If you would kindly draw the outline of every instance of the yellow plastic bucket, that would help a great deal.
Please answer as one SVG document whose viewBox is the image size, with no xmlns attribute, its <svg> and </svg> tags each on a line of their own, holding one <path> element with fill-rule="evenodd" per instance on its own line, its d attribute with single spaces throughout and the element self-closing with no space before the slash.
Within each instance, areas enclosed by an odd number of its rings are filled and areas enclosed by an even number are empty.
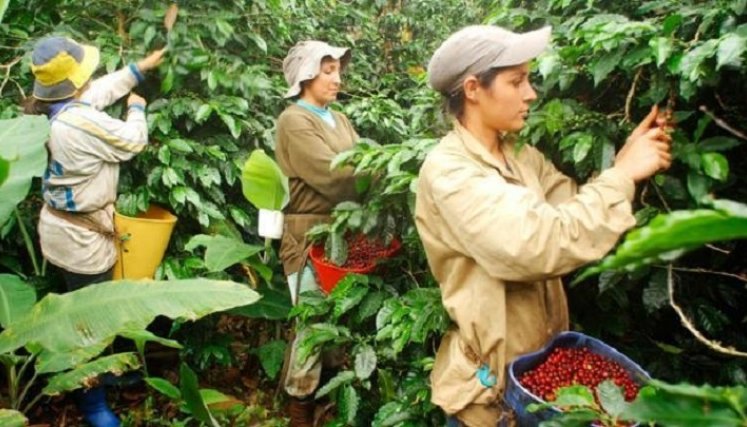
<svg viewBox="0 0 747 427">
<path fill-rule="evenodd" d="M 129 217 L 115 212 L 114 223 L 119 237 L 117 241 L 118 259 L 115 265 L 113 275 L 114 279 L 131 279 L 152 278 L 161 262 L 169 242 L 177 217 L 159 206 L 151 205 L 147 211 L 135 217 Z"/>
</svg>

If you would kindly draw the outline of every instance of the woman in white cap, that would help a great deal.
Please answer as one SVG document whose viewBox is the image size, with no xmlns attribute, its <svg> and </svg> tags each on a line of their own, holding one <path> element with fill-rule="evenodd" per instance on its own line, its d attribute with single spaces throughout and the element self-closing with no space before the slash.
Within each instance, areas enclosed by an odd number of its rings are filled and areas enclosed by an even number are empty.
<svg viewBox="0 0 747 427">
<path fill-rule="evenodd" d="M 559 277 L 608 253 L 623 233 L 635 224 L 631 205 L 636 183 L 671 165 L 670 140 L 666 131 L 655 126 L 656 108 L 636 127 L 610 168 L 582 187 L 563 175 L 531 145 L 518 150 L 505 135 L 521 130 L 536 94 L 529 80 L 529 62 L 543 51 L 550 37 L 550 28 L 519 34 L 494 26 L 469 26 L 452 35 L 436 50 L 428 66 L 430 85 L 444 96 L 449 110 L 455 117 L 454 128 L 427 157 L 419 175 L 416 206 L 416 223 L 431 269 L 442 290 L 442 301 L 454 324 L 442 339 L 431 376 L 432 400 L 450 416 L 449 424 L 483 427 L 514 424 L 503 400 L 506 365 L 517 356 L 540 349 L 553 335 L 569 328 L 567 300 Z"/>
<path fill-rule="evenodd" d="M 276 158 L 283 173 L 289 178 L 290 200 L 286 213 L 280 252 L 293 303 L 297 304 L 300 293 L 318 288 L 310 267 L 305 261 L 307 246 L 305 233 L 315 225 L 329 221 L 331 212 L 338 203 L 357 199 L 352 168 L 330 171 L 330 164 L 336 155 L 352 148 L 359 138 L 345 114 L 330 109 L 329 105 L 336 100 L 341 86 L 341 73 L 350 60 L 350 49 L 334 47 L 322 41 L 300 41 L 290 50 L 283 63 L 285 78 L 290 87 L 284 97 L 294 100 L 278 118 L 276 134 Z M 296 360 L 296 350 L 302 337 L 298 335 L 293 342 L 283 381 L 286 392 L 290 395 L 291 426 L 312 426 L 314 405 L 311 396 L 319 384 L 321 365 L 319 354 L 313 355 L 305 361 Z"/>
<path fill-rule="evenodd" d="M 144 149 L 147 144 L 146 100 L 132 93 L 127 100 L 127 119 L 123 121 L 110 116 L 102 110 L 130 92 L 143 78 L 143 73 L 157 67 L 162 61 L 164 51 L 158 51 L 139 61 L 101 78 L 90 81 L 99 63 L 99 50 L 64 37 L 48 37 L 39 41 L 33 50 L 31 68 L 35 78 L 33 94 L 25 106 L 26 114 L 46 114 L 52 122 L 48 144 L 49 163 L 43 178 L 43 204 L 38 227 L 42 251 L 45 258 L 61 270 L 68 291 L 111 279 L 117 256 L 114 239 L 113 212 L 119 173 L 119 163 L 128 160 Z M 94 427 L 111 427 L 120 425 L 118 418 L 108 407 L 103 386 L 75 393 L 76 401 L 86 421 Z"/>
</svg>

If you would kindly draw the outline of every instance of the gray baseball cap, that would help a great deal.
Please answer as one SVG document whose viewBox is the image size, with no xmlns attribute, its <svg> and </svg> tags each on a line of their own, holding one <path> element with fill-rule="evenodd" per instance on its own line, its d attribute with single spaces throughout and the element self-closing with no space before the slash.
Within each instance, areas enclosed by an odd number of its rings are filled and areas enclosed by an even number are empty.
<svg viewBox="0 0 747 427">
<path fill-rule="evenodd" d="M 453 34 L 443 42 L 433 55 L 428 65 L 429 84 L 435 90 L 447 96 L 456 92 L 467 77 L 481 73 L 495 67 L 506 67 L 522 64 L 538 56 L 548 45 L 550 38 L 551 30 L 549 26 L 534 31 L 523 33 L 515 33 L 497 26 L 483 25 L 467 26 Z"/>
<path fill-rule="evenodd" d="M 283 71 L 286 81 L 290 87 L 284 97 L 289 98 L 297 96 L 301 93 L 301 82 L 313 79 L 320 74 L 321 62 L 323 58 L 328 56 L 341 61 L 341 66 L 344 67 L 350 62 L 351 53 L 349 48 L 335 47 L 330 45 L 325 42 L 313 40 L 299 42 L 291 48 L 283 62 Z"/>
</svg>

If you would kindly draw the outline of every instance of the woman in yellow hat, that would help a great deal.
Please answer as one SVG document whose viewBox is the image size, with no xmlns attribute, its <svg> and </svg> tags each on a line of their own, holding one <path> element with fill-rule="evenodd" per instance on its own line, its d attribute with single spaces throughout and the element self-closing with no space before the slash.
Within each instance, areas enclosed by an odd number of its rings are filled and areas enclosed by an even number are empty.
<svg viewBox="0 0 747 427">
<path fill-rule="evenodd" d="M 310 40 L 297 43 L 289 52 L 283 63 L 283 72 L 290 87 L 284 97 L 294 100 L 278 118 L 276 134 L 276 158 L 283 173 L 289 178 L 290 200 L 286 213 L 280 252 L 293 303 L 297 303 L 301 292 L 319 289 L 310 266 L 304 264 L 307 243 L 304 235 L 314 225 L 330 221 L 330 213 L 338 203 L 357 199 L 352 169 L 330 170 L 330 165 L 335 155 L 352 148 L 359 138 L 345 114 L 330 109 L 329 104 L 336 100 L 341 87 L 341 73 L 350 60 L 349 48 L 335 47 L 321 41 Z M 302 336 L 297 336 L 291 346 L 290 359 L 286 363 L 283 382 L 286 391 L 291 397 L 289 409 L 292 427 L 313 426 L 313 392 L 319 384 L 321 368 L 320 355 L 314 354 L 304 362 L 296 360 L 295 353 Z"/>
<path fill-rule="evenodd" d="M 67 289 L 71 291 L 87 285 L 110 280 L 117 255 L 114 238 L 113 213 L 119 175 L 119 163 L 130 159 L 145 148 L 148 142 L 145 99 L 130 92 L 143 78 L 143 73 L 156 68 L 162 61 L 164 50 L 157 51 L 139 61 L 98 79 L 90 80 L 99 63 L 99 51 L 96 47 L 83 45 L 64 37 L 48 37 L 39 41 L 33 50 L 31 68 L 35 78 L 33 94 L 25 109 L 28 114 L 46 114 L 52 124 L 48 143 L 49 163 L 43 178 L 43 205 L 38 228 L 42 251 L 46 259 L 61 269 Z M 76 393 L 76 400 L 87 422 L 94 427 L 119 426 L 119 421 L 106 404 L 103 386 Z M 102 110 L 129 93 L 126 120 L 121 120 L 110 116 Z"/>
<path fill-rule="evenodd" d="M 531 145 L 517 149 L 506 135 L 522 129 L 536 94 L 529 80 L 529 62 L 543 51 L 549 42 L 550 27 L 522 34 L 491 26 L 470 26 L 450 36 L 435 52 L 428 67 L 430 85 L 442 94 L 455 120 L 453 130 L 429 153 L 419 173 L 415 219 L 431 269 L 440 286 L 445 307 L 454 324 L 441 341 L 431 375 L 432 401 L 452 417 L 448 425 L 483 427 L 514 424 L 503 400 L 505 366 L 517 356 L 540 349 L 553 335 L 569 328 L 566 297 L 559 277 L 588 262 L 600 259 L 614 246 L 620 235 L 635 224 L 631 205 L 636 184 L 671 164 L 670 139 L 666 131 L 656 126 L 656 108 L 636 127 L 610 168 L 582 187 L 562 174 Z"/>
</svg>

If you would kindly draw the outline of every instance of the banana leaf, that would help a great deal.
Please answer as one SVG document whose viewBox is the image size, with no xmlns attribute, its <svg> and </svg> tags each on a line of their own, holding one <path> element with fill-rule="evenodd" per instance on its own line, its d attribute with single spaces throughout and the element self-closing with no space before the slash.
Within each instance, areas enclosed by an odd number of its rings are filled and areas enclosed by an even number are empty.
<svg viewBox="0 0 747 427">
<path fill-rule="evenodd" d="M 10 173 L 4 183 L 0 184 L 0 225 L 4 224 L 12 214 L 17 204 L 23 200 L 27 195 L 34 177 L 41 177 L 47 165 L 47 152 L 45 146 L 49 133 L 49 123 L 47 118 L 43 116 L 24 116 L 17 118 L 5 120 L 0 120 L 0 156 L 10 163 Z M 3 7 L 0 0 L 0 9 Z"/>
<path fill-rule="evenodd" d="M 9 427 L 22 427 L 27 426 L 28 421 L 22 413 L 14 410 L 4 409 L 0 409 L 0 426 Z"/>
<path fill-rule="evenodd" d="M 43 390 L 44 394 L 53 396 L 83 387 L 94 386 L 93 382 L 96 381 L 101 374 L 109 372 L 119 375 L 127 371 L 133 370 L 140 367 L 140 362 L 135 353 L 120 353 L 104 357 L 98 359 L 80 366 L 70 371 L 51 377 L 47 385 Z"/>
<path fill-rule="evenodd" d="M 206 315 L 253 303 L 259 299 L 259 295 L 247 286 L 234 282 L 203 279 L 188 279 L 179 281 L 126 280 L 107 282 L 90 286 L 62 295 L 50 294 L 36 304 L 27 315 L 12 324 L 0 334 L 0 353 L 8 353 L 30 343 L 50 351 L 60 353 L 98 344 L 124 331 L 145 328 L 158 314 L 173 319 L 195 320 Z"/>
<path fill-rule="evenodd" d="M 24 316 L 33 306 L 36 301 L 36 294 L 34 288 L 26 283 L 18 276 L 7 274 L 0 274 L 0 325 L 5 328 L 18 319 Z"/>
</svg>

